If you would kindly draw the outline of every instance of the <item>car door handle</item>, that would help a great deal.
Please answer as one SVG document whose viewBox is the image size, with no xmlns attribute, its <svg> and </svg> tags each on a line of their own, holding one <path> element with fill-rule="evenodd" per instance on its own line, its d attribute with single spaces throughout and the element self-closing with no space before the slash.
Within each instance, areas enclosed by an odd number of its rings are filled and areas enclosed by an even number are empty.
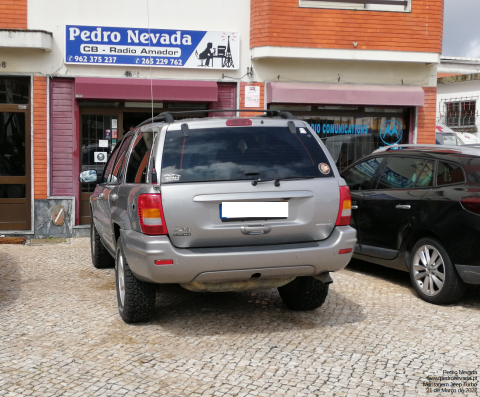
<svg viewBox="0 0 480 397">
<path fill-rule="evenodd" d="M 352 204 L 351 209 L 358 209 L 358 205 L 353 205 Z"/>
<path fill-rule="evenodd" d="M 117 200 L 119 196 L 116 194 L 112 194 L 110 195 L 109 196 L 110 200 L 115 201 Z"/>
<path fill-rule="evenodd" d="M 99 194 L 98 199 L 104 199 L 105 198 L 105 194 L 104 193 L 100 193 L 102 194 Z"/>
<path fill-rule="evenodd" d="M 411 206 L 409 205 L 398 205 L 394 208 L 401 209 L 411 209 Z"/>
<path fill-rule="evenodd" d="M 267 225 L 247 225 L 249 226 L 244 226 L 240 227 L 242 234 L 249 235 L 257 235 L 266 234 L 270 232 L 271 231 L 271 227 Z"/>
</svg>

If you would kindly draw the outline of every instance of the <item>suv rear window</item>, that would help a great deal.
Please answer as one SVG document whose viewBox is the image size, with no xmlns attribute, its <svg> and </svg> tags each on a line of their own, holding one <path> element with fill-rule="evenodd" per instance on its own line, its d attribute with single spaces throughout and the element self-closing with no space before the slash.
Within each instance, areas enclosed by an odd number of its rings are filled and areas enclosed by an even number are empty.
<svg viewBox="0 0 480 397">
<path fill-rule="evenodd" d="M 312 134 L 303 128 L 297 128 L 297 134 L 292 134 L 287 127 L 225 127 L 212 129 L 191 129 L 188 139 L 184 137 L 182 131 L 167 131 L 164 147 L 162 166 L 162 183 L 195 182 L 233 180 L 251 180 L 259 178 L 263 180 L 279 178 L 312 177 L 333 177 L 333 172 L 324 152 Z"/>
</svg>

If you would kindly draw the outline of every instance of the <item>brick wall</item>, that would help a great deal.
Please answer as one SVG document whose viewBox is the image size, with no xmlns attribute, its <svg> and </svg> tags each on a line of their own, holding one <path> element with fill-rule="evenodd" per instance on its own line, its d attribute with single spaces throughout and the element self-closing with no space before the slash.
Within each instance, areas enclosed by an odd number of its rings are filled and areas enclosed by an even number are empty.
<svg viewBox="0 0 480 397">
<path fill-rule="evenodd" d="M 27 29 L 27 0 L 0 0 L 0 29 Z"/>
<path fill-rule="evenodd" d="M 242 82 L 240 85 L 240 109 L 249 109 L 262 110 L 264 109 L 265 99 L 265 84 L 263 83 L 248 83 Z M 247 108 L 245 105 L 245 87 L 247 86 L 259 86 L 260 88 L 260 106 L 257 108 Z M 255 112 L 250 113 L 248 112 L 241 112 L 239 116 L 244 117 L 256 116 L 261 115 L 261 113 Z"/>
<path fill-rule="evenodd" d="M 33 82 L 34 86 L 33 101 L 34 112 L 33 113 L 34 121 L 33 119 L 34 129 L 33 137 L 34 157 L 34 199 L 47 199 L 47 91 L 46 87 L 47 81 L 46 77 L 40 76 L 35 76 Z"/>
<path fill-rule="evenodd" d="M 424 144 L 435 144 L 436 118 L 436 107 L 437 87 L 424 87 L 425 95 L 425 105 L 418 108 L 417 131 L 417 143 Z"/>
<path fill-rule="evenodd" d="M 352 42 L 358 42 L 357 49 L 372 50 L 388 50 L 441 53 L 443 29 L 443 0 L 412 0 L 412 11 L 408 13 L 306 8 L 299 8 L 299 0 L 251 0 L 251 26 L 250 47 L 272 46 L 314 48 L 354 49 Z"/>
</svg>

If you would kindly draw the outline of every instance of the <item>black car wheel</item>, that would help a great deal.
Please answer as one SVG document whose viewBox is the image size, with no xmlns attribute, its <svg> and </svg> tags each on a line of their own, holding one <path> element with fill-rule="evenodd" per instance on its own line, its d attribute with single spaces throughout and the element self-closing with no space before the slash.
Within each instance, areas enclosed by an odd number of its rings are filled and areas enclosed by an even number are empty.
<svg viewBox="0 0 480 397">
<path fill-rule="evenodd" d="M 91 251 L 92 263 L 94 267 L 98 269 L 107 268 L 113 268 L 115 264 L 115 260 L 110 254 L 104 246 L 101 240 L 100 236 L 95 227 L 92 216 L 91 227 L 91 231 L 90 235 L 91 239 Z"/>
<path fill-rule="evenodd" d="M 123 320 L 127 323 L 132 323 L 145 322 L 150 320 L 153 314 L 155 305 L 156 288 L 155 284 L 145 282 L 137 279 L 132 272 L 129 267 L 123 252 L 121 237 L 117 242 L 117 251 L 115 267 L 116 283 L 117 298 L 119 313 Z"/>
<path fill-rule="evenodd" d="M 410 276 L 413 285 L 420 298 L 430 303 L 437 304 L 446 304 L 456 302 L 462 298 L 466 289 L 465 285 L 457 273 L 446 250 L 440 242 L 433 238 L 422 238 L 414 246 L 412 252 L 409 267 Z"/>
<path fill-rule="evenodd" d="M 322 306 L 325 301 L 328 294 L 329 285 L 323 283 L 317 279 L 311 276 L 301 276 L 303 277 L 298 277 L 289 283 L 283 286 L 278 288 L 279 294 L 282 300 L 286 306 L 293 310 L 313 310 Z"/>
</svg>

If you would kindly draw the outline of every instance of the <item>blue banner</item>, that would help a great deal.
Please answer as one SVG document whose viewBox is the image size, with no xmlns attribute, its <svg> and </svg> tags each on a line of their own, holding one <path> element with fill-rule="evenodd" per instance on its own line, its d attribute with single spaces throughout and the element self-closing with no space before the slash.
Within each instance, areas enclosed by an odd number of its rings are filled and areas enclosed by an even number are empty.
<svg viewBox="0 0 480 397">
<path fill-rule="evenodd" d="M 66 25 L 66 42 L 65 63 L 71 64 L 143 66 L 156 67 L 185 67 L 189 68 L 238 69 L 239 59 L 239 34 L 234 32 L 220 32 L 181 30 L 166 30 L 137 28 Z"/>
</svg>

